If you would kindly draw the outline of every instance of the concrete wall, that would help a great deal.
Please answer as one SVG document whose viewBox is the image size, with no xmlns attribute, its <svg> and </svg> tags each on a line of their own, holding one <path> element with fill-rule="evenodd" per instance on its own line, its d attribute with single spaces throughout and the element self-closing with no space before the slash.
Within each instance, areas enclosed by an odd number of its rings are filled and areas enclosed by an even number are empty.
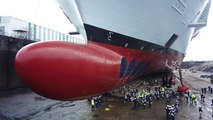
<svg viewBox="0 0 213 120">
<path fill-rule="evenodd" d="M 15 56 L 19 49 L 20 49 L 25 45 L 32 43 L 34 41 L 29 40 L 19 39 L 10 37 L 2 36 L 0 34 L 0 90 L 4 89 L 8 89 L 20 87 L 24 87 L 24 86 L 21 82 L 16 74 L 14 67 L 14 60 Z"/>
</svg>

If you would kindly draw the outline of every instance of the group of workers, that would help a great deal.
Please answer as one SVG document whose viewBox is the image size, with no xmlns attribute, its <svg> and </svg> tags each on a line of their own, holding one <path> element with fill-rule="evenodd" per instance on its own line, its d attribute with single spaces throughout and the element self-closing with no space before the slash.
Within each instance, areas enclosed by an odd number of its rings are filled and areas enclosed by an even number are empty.
<svg viewBox="0 0 213 120">
<path fill-rule="evenodd" d="M 138 88 L 133 88 L 125 86 L 118 90 L 124 95 L 124 102 L 125 106 L 127 103 L 133 102 L 134 104 L 134 110 L 137 110 L 139 106 L 143 106 L 144 110 L 148 104 L 148 106 L 150 109 L 154 98 L 157 101 L 166 99 L 166 116 L 167 120 L 173 120 L 175 119 L 175 115 L 178 111 L 179 103 L 179 95 L 176 91 L 166 90 L 165 87 L 155 87 L 154 92 L 151 91 L 151 87 L 148 85 L 146 90 L 142 89 L 143 90 L 136 89 Z M 102 96 L 100 95 L 101 96 L 94 97 L 90 100 L 91 106 L 91 110 L 93 111 L 97 108 L 102 104 Z M 192 104 L 197 102 L 197 95 L 196 97 L 195 93 L 191 92 L 187 91 L 189 92 L 184 93 L 187 103 L 190 101 L 188 100 L 190 100 Z M 201 95 L 200 93 L 201 102 L 205 103 L 205 95 L 203 95 L 207 93 L 208 90 L 211 94 L 212 92 L 212 88 L 210 87 L 207 88 L 201 88 Z M 199 107 L 199 114 L 200 118 L 202 118 L 202 114 L 203 112 L 202 107 Z M 170 100 L 171 98 L 175 98 L 175 103 L 173 104 L 171 104 Z M 212 100 L 211 106 L 212 110 L 212 118 L 213 116 L 213 98 Z"/>
<path fill-rule="evenodd" d="M 126 93 L 124 97 L 124 103 L 126 104 L 130 102 L 133 102 L 134 104 L 134 109 L 137 110 L 139 106 L 143 106 L 143 108 L 146 108 L 147 104 L 149 108 L 151 108 L 153 100 L 154 99 L 156 99 L 156 101 L 162 100 L 166 99 L 166 103 L 169 104 L 170 104 L 170 98 L 175 98 L 179 97 L 177 92 L 176 91 L 166 90 L 166 88 L 164 87 L 155 87 L 154 92 L 151 91 L 151 87 L 148 85 L 146 90 L 142 89 L 140 92 L 140 90 L 136 88 L 137 89 L 124 89 L 126 90 L 125 93 Z M 175 107 L 177 110 L 177 105 Z"/>
<path fill-rule="evenodd" d="M 186 99 L 187 104 L 190 100 L 191 102 L 192 103 L 196 103 L 197 101 L 197 96 L 194 94 L 196 93 L 190 92 L 189 91 L 185 94 L 184 95 Z"/>
<path fill-rule="evenodd" d="M 124 97 L 124 103 L 127 104 L 128 102 L 132 102 L 134 103 L 134 107 L 135 111 L 139 106 L 141 106 L 142 104 L 143 108 L 146 108 L 147 103 L 148 104 L 150 109 L 152 104 L 152 98 L 153 100 L 151 93 L 149 92 L 144 91 L 146 90 L 138 91 L 138 89 L 133 89 L 133 91 L 129 92 L 126 93 Z"/>
<path fill-rule="evenodd" d="M 157 101 L 161 98 L 163 99 L 166 98 L 166 103 L 169 103 L 170 102 L 170 98 L 174 98 L 179 94 L 177 92 L 169 90 L 170 91 L 166 90 L 165 91 L 165 87 L 155 87 L 155 90 L 154 95 Z"/>
</svg>

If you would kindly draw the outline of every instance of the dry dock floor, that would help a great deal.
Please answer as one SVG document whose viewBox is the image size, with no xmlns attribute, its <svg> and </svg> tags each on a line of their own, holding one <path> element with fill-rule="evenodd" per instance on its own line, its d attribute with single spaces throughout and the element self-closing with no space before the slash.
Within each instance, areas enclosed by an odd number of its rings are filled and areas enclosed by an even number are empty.
<svg viewBox="0 0 213 120">
<path fill-rule="evenodd" d="M 164 100 L 157 101 L 153 99 L 153 104 L 151 108 L 144 108 L 140 107 L 136 110 L 133 109 L 133 103 L 129 103 L 125 105 L 121 102 L 104 102 L 102 106 L 98 108 L 94 111 L 91 111 L 91 106 L 89 105 L 87 100 L 72 101 L 68 101 L 64 102 L 47 99 L 40 96 L 30 91 L 24 92 L 19 92 L 15 94 L 4 95 L 8 92 L 4 92 L 0 91 L 0 120 L 166 120 L 165 111 L 166 101 Z M 193 73 L 184 69 L 183 73 L 183 77 L 186 85 L 189 86 L 190 91 L 193 91 L 198 96 L 198 100 L 196 104 L 187 103 L 185 97 L 180 97 L 180 102 L 179 111 L 176 115 L 176 120 L 199 120 L 199 116 L 198 107 L 203 107 L 203 116 L 202 120 L 213 120 L 212 114 L 211 101 L 213 98 L 213 94 L 207 92 L 206 96 L 205 103 L 202 103 L 200 99 L 200 89 L 203 87 L 213 86 L 208 78 L 200 78 L 200 74 L 210 74 L 201 72 Z M 177 85 L 172 87 L 176 90 Z M 105 108 L 110 108 L 107 112 Z"/>
</svg>

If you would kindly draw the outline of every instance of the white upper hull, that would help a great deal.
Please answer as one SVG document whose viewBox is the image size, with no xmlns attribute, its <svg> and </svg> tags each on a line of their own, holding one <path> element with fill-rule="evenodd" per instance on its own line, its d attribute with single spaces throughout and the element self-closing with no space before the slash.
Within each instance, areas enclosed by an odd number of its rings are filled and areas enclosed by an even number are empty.
<svg viewBox="0 0 213 120">
<path fill-rule="evenodd" d="M 180 52 L 184 54 L 186 50 L 189 40 L 191 40 L 196 29 L 197 30 L 195 26 L 198 25 L 197 29 L 200 27 L 197 23 L 203 22 L 205 26 L 208 13 L 208 9 L 205 9 L 208 3 L 210 4 L 209 0 L 159 0 L 58 0 L 63 10 L 70 20 L 76 27 L 78 31 L 82 34 L 85 39 L 87 39 L 84 28 L 83 24 L 87 24 L 107 30 L 118 33 L 138 39 L 142 40 L 162 46 L 166 46 L 165 45 L 174 33 L 179 36 L 171 47 L 171 48 Z"/>
</svg>

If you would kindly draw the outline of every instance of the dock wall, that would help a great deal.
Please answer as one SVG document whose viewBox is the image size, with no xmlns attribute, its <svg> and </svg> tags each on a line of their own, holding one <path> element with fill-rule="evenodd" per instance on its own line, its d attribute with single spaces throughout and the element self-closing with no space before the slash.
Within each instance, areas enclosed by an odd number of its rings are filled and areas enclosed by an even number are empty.
<svg viewBox="0 0 213 120">
<path fill-rule="evenodd" d="M 10 89 L 20 87 L 24 87 L 24 86 L 21 82 L 16 74 L 14 67 L 14 62 L 15 56 L 19 49 L 20 49 L 24 46 L 28 44 L 35 42 L 31 40 L 17 38 L 4 36 L 0 35 L 0 90 Z"/>
</svg>

